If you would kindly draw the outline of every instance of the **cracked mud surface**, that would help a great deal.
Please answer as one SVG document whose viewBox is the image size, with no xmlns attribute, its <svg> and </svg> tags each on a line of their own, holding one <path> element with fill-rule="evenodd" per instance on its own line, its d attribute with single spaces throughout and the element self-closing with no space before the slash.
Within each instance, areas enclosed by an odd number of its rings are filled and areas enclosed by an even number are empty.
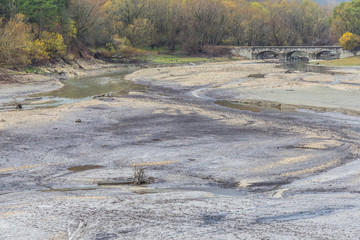
<svg viewBox="0 0 360 240">
<path fill-rule="evenodd" d="M 182 85 L 171 77 L 151 80 L 139 77 L 142 71 L 135 74 L 137 81 L 150 87 L 146 93 L 134 92 L 128 95 L 89 101 L 48 109 L 0 113 L 0 239 L 354 239 L 358 238 L 360 214 L 360 175 L 358 119 L 355 115 L 349 120 L 334 119 L 320 114 L 309 113 L 259 112 L 241 111 L 216 105 L 209 98 L 193 96 L 194 90 L 208 88 L 211 83 L 196 79 Z M 120 184 L 133 176 L 133 165 L 142 166 L 145 170 L 146 175 L 154 179 L 153 183 L 146 185 Z M 212 68 L 221 73 L 230 71 L 219 64 Z M 199 67 L 191 71 L 198 76 L 207 75 Z M 278 69 L 265 65 L 264 71 L 280 73 Z M 233 78 L 225 78 L 215 84 L 221 87 Z M 252 71 L 250 63 L 243 72 Z M 144 71 L 173 71 L 169 69 Z M 112 181 L 117 184 L 98 184 Z M 208 92 L 207 97 L 215 97 Z M 187 77 L 194 76 L 186 72 Z"/>
</svg>

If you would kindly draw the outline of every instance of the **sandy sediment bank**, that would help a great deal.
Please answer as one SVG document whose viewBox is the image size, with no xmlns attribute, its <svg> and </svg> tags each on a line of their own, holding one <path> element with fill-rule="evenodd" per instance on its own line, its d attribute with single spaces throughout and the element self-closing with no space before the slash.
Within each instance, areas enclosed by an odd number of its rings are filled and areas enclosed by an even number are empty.
<svg viewBox="0 0 360 240">
<path fill-rule="evenodd" d="M 130 80 L 145 82 L 155 85 L 167 85 L 183 87 L 203 87 L 196 93 L 200 96 L 211 97 L 216 100 L 226 100 L 252 102 L 257 102 L 264 106 L 278 104 L 282 104 L 284 108 L 303 108 L 318 111 L 327 110 L 345 112 L 356 112 L 360 111 L 360 106 L 358 98 L 360 91 L 360 84 L 359 80 L 360 71 L 356 69 L 346 70 L 335 70 L 328 73 L 319 73 L 292 71 L 287 73 L 285 69 L 279 68 L 276 64 L 253 62 L 255 61 L 242 61 L 238 62 L 216 63 L 203 65 L 155 69 L 143 69 L 132 74 L 127 77 Z M 259 78 L 250 77 L 253 74 L 261 74 L 264 76 Z"/>
<path fill-rule="evenodd" d="M 79 108 L 87 107 L 101 104 L 105 104 L 103 102 L 94 99 L 94 100 L 85 101 L 81 102 L 68 104 L 64 105 L 54 108 L 47 108 L 31 110 L 20 110 L 16 111 L 0 112 L 0 130 L 16 127 L 22 127 L 29 128 L 38 127 L 46 123 L 58 121 L 66 114 L 71 112 L 75 112 L 79 110 Z"/>
<path fill-rule="evenodd" d="M 63 85 L 58 79 L 54 77 L 35 74 L 22 74 L 20 75 L 8 76 L 12 80 L 0 82 L 0 101 L 7 101 L 14 97 L 32 94 L 54 90 L 62 87 Z"/>
</svg>

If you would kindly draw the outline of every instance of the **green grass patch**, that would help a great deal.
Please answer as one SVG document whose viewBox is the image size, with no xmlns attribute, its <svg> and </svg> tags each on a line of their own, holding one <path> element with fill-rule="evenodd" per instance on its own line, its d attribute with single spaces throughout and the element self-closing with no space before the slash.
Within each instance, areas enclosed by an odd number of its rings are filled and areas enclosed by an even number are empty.
<svg viewBox="0 0 360 240">
<path fill-rule="evenodd" d="M 40 68 L 36 67 L 28 67 L 23 70 L 27 73 L 37 74 L 41 74 L 45 72 Z"/>
<path fill-rule="evenodd" d="M 354 57 L 349 57 L 340 59 L 336 59 L 332 60 L 318 62 L 319 64 L 327 66 L 360 66 L 360 56 L 352 56 Z"/>
<path fill-rule="evenodd" d="M 218 58 L 220 57 L 214 58 L 194 57 L 183 56 L 179 55 L 166 55 L 162 54 L 160 55 L 156 55 L 148 56 L 146 60 L 150 62 L 150 63 L 159 64 L 186 64 L 191 63 L 210 62 L 229 61 L 229 59 L 227 58 Z"/>
</svg>

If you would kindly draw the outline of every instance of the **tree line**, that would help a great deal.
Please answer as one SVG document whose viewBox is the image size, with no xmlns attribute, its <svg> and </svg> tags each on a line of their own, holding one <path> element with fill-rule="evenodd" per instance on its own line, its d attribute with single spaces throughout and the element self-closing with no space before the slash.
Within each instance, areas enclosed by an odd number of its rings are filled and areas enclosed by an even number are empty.
<svg viewBox="0 0 360 240">
<path fill-rule="evenodd" d="M 207 45 L 265 46 L 270 45 L 282 46 L 291 45 L 322 45 L 337 44 L 339 38 L 345 33 L 360 34 L 360 0 L 344 3 L 338 6 L 333 10 L 328 7 L 319 5 L 311 0 L 267 0 L 262 2 L 241 0 L 0 0 L 0 64 L 27 64 L 31 62 L 40 62 L 53 58 L 66 56 L 70 53 L 75 53 L 82 49 L 104 47 L 109 50 L 114 51 L 123 47 L 134 48 L 147 48 L 162 47 L 174 52 L 178 47 L 189 53 L 195 53 L 200 51 Z"/>
</svg>

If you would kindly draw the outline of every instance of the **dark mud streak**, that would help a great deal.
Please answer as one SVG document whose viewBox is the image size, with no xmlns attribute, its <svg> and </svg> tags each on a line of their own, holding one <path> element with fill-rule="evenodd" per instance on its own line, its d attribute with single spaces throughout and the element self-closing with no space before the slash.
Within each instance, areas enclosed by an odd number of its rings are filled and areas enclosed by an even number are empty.
<svg viewBox="0 0 360 240">
<path fill-rule="evenodd" d="M 264 217 L 258 218 L 255 220 L 255 224 L 269 224 L 279 222 L 295 221 L 300 220 L 309 219 L 321 216 L 325 216 L 333 214 L 335 211 L 340 210 L 337 208 L 322 208 L 317 210 L 309 211 L 305 211 L 292 213 L 268 217 Z"/>
<path fill-rule="evenodd" d="M 148 114 L 150 115 L 135 117 L 118 119 L 118 123 L 98 128 L 98 132 L 110 132 L 117 137 L 123 137 L 137 132 L 139 133 L 143 131 L 149 130 L 150 135 L 145 138 L 147 139 L 132 143 L 141 144 L 152 144 L 156 142 L 174 140 L 177 138 L 198 137 L 214 136 L 227 138 L 229 137 L 242 135 L 243 137 L 247 135 L 252 135 L 256 133 L 256 130 L 249 128 L 243 128 L 233 127 L 219 122 L 219 121 L 199 115 L 194 114 L 186 115 L 183 114 L 174 116 L 175 115 L 159 114 Z M 148 129 L 149 125 L 154 126 L 150 129 Z M 158 131 L 154 131 L 155 127 Z M 151 129 L 154 133 L 152 133 Z"/>
<path fill-rule="evenodd" d="M 227 215 L 227 213 L 219 213 L 215 212 L 213 213 L 208 213 L 201 216 L 201 219 L 203 222 L 204 223 L 199 226 L 206 225 L 216 224 L 219 223 L 224 222 Z"/>
</svg>

